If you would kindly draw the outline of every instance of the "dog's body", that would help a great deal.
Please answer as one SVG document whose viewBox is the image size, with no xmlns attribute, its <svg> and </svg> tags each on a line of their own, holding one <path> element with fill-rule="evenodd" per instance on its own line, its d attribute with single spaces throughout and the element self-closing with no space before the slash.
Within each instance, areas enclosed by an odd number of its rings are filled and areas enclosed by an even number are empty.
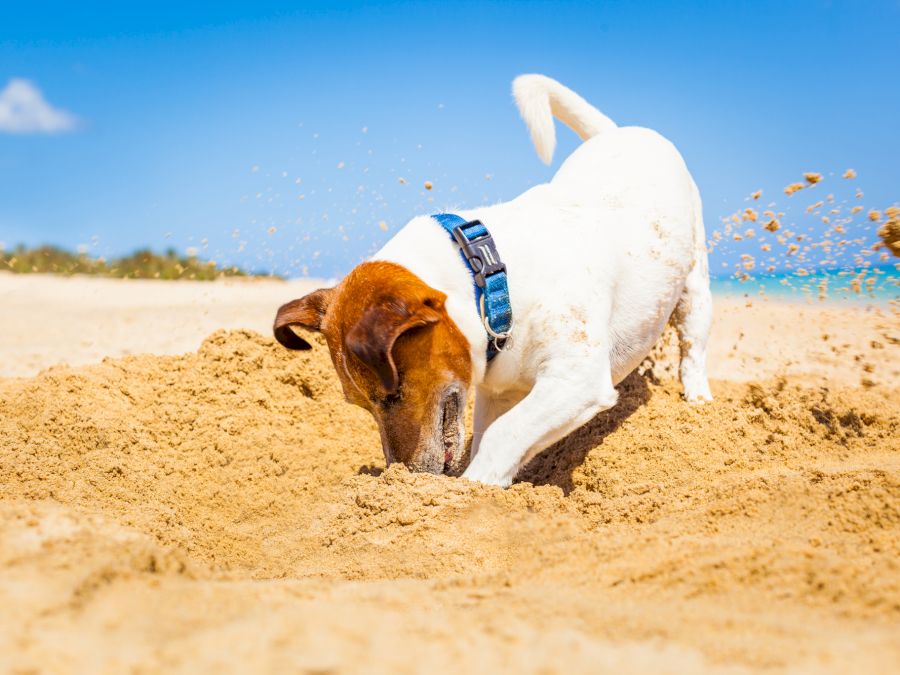
<svg viewBox="0 0 900 675">
<path fill-rule="evenodd" d="M 511 345 L 488 363 L 486 358 L 487 334 L 476 309 L 472 275 L 445 231 L 429 215 L 413 219 L 373 258 L 407 269 L 427 287 L 446 295 L 442 310 L 464 339 L 470 362 L 468 383 L 455 376 L 455 386 L 476 385 L 476 399 L 471 460 L 463 476 L 491 484 L 510 485 L 520 467 L 536 454 L 617 402 L 616 385 L 644 359 L 673 315 L 682 343 L 681 379 L 689 402 L 711 398 L 706 376 L 705 352 L 712 311 L 700 195 L 677 149 L 653 130 L 634 127 L 620 128 L 561 84 L 540 76 L 523 76 L 513 85 L 517 101 L 541 157 L 549 162 L 554 146 L 552 112 L 586 140 L 562 165 L 551 182 L 533 188 L 510 202 L 457 213 L 467 220 L 480 220 L 489 228 L 507 269 L 514 325 Z M 426 417 L 436 405 L 445 437 L 447 413 L 442 398 L 431 397 L 420 408 Z M 349 384 L 359 390 L 358 378 L 349 377 Z M 383 421 L 379 420 L 390 462 Z M 291 324 L 323 329 L 298 321 Z"/>
</svg>

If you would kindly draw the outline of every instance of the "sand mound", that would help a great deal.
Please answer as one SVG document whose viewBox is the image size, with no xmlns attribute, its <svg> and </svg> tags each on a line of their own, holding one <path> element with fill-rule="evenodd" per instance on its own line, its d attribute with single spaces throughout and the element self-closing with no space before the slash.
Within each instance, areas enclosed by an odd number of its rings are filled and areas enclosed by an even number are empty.
<svg viewBox="0 0 900 675">
<path fill-rule="evenodd" d="M 714 383 L 715 402 L 699 408 L 682 403 L 676 383 L 635 374 L 622 383 L 620 404 L 533 461 L 518 484 L 505 491 L 451 478 L 409 474 L 400 466 L 383 472 L 378 434 L 367 414 L 345 404 L 321 342 L 311 352 L 288 353 L 255 332 L 237 331 L 210 335 L 196 355 L 128 357 L 78 369 L 54 368 L 32 380 L 0 381 L 0 601 L 13 610 L 0 619 L 0 668 L 131 667 L 153 670 L 346 668 L 397 671 L 488 668 L 693 672 L 726 667 L 775 666 L 832 670 L 900 665 L 900 396 L 892 389 L 806 388 L 782 379 L 750 384 Z"/>
</svg>

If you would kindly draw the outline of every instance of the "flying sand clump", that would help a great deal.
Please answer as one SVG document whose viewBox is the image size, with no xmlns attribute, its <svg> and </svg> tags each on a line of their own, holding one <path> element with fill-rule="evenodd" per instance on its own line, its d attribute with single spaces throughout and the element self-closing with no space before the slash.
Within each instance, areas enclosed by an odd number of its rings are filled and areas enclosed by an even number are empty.
<svg viewBox="0 0 900 675">
<path fill-rule="evenodd" d="M 896 207 L 890 207 L 884 211 L 888 219 L 880 229 L 879 227 L 878 233 L 887 248 L 892 252 L 894 256 L 900 257 L 900 208 Z"/>
<path fill-rule="evenodd" d="M 864 197 L 863 191 L 851 184 L 850 191 L 838 184 L 834 191 L 798 209 L 789 204 L 781 211 L 774 201 L 762 206 L 746 206 L 722 218 L 722 228 L 711 231 L 707 244 L 708 252 L 718 249 L 733 258 L 732 262 L 722 262 L 722 267 L 732 269 L 732 278 L 741 282 L 759 282 L 759 295 L 766 295 L 766 282 L 755 274 L 779 274 L 780 278 L 772 282 L 800 291 L 809 299 L 866 294 L 896 296 L 900 281 L 887 264 L 897 249 L 897 233 L 900 209 L 896 205 L 883 209 L 867 207 L 860 202 Z M 798 193 L 819 189 L 828 181 L 823 173 L 805 172 L 802 181 L 789 184 L 783 191 L 795 204 Z M 839 175 L 848 182 L 857 178 L 856 170 L 848 169 Z M 758 203 L 762 196 L 762 190 L 755 190 L 745 200 Z M 759 254 L 753 257 L 747 247 L 757 245 Z M 759 222 L 760 230 L 742 226 Z M 747 262 L 751 257 L 755 262 L 751 269 Z M 822 273 L 829 277 L 823 284 Z"/>
</svg>

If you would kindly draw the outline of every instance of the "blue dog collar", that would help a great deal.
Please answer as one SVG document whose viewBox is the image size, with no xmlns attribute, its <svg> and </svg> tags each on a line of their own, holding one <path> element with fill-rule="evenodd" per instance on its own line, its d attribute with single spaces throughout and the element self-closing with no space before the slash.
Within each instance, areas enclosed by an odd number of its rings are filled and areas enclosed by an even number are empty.
<svg viewBox="0 0 900 675">
<path fill-rule="evenodd" d="M 473 275 L 476 305 L 488 336 L 487 360 L 491 360 L 499 353 L 511 345 L 510 335 L 513 327 L 513 322 L 505 264 L 501 260 L 492 236 L 484 224 L 477 220 L 467 221 L 456 214 L 440 213 L 432 216 L 451 236 L 460 248 L 460 253 Z"/>
</svg>

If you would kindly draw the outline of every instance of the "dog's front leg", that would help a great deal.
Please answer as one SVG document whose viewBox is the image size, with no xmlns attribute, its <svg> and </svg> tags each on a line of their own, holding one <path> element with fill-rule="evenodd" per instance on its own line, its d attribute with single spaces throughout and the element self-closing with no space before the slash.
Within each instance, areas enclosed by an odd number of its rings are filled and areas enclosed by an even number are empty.
<svg viewBox="0 0 900 675">
<path fill-rule="evenodd" d="M 520 468 L 542 450 L 586 423 L 598 413 L 613 406 L 618 395 L 612 383 L 608 360 L 604 359 L 605 363 L 594 369 L 586 369 L 584 363 L 572 362 L 570 368 L 555 367 L 542 373 L 528 395 L 486 429 L 480 443 L 478 451 L 462 477 L 504 487 L 509 486 Z"/>
<path fill-rule="evenodd" d="M 524 395 L 519 392 L 497 395 L 482 389 L 477 391 L 473 414 L 473 424 L 471 450 L 471 458 L 477 456 L 482 439 L 486 430 L 500 417 L 521 401 Z"/>
</svg>

